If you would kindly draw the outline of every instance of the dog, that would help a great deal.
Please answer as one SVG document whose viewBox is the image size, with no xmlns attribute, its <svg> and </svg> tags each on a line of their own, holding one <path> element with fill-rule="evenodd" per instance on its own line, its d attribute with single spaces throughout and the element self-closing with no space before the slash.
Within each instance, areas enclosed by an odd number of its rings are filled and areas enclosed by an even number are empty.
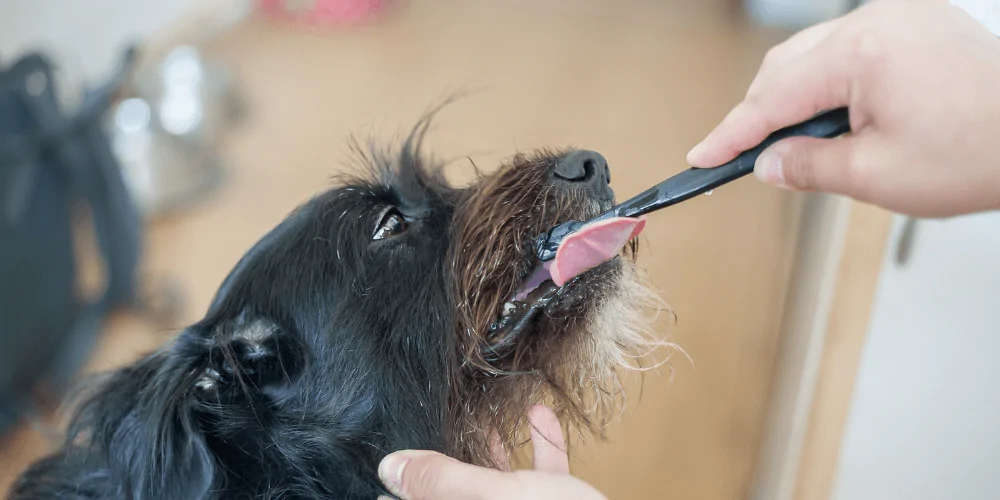
<svg viewBox="0 0 1000 500">
<path fill-rule="evenodd" d="M 399 449 L 430 449 L 481 466 L 498 467 L 495 450 L 514 451 L 529 407 L 542 401 L 554 408 L 564 424 L 598 434 L 622 409 L 621 367 L 641 368 L 646 355 L 664 344 L 651 333 L 651 313 L 663 308 L 636 263 L 638 244 L 633 238 L 619 256 L 558 287 L 548 280 L 515 301 L 511 299 L 535 264 L 534 238 L 567 219 L 585 220 L 615 205 L 608 162 L 598 153 L 582 150 L 546 150 L 520 154 L 461 188 L 448 183 L 442 168 L 420 148 L 431 121 L 427 115 L 397 147 L 364 147 L 352 140 L 361 173 L 338 178 L 335 186 L 298 207 L 241 258 L 220 286 L 203 319 L 183 330 L 171 343 L 131 365 L 109 374 L 76 405 L 63 448 L 32 465 L 12 487 L 11 499 L 370 499 L 389 494 L 378 481 L 377 464 L 386 454 Z"/>
</svg>

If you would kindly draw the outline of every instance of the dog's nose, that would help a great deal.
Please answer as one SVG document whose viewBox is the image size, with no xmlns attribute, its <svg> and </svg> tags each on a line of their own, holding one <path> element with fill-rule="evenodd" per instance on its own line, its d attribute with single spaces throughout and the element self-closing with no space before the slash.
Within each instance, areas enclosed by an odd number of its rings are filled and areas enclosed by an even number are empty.
<svg viewBox="0 0 1000 500">
<path fill-rule="evenodd" d="M 609 185 L 610 181 L 610 171 L 607 160 L 597 152 L 585 150 L 579 150 L 568 153 L 558 160 L 550 171 L 552 182 L 576 190 L 581 188 L 598 198 L 605 199 L 611 199 L 614 195 Z"/>
<path fill-rule="evenodd" d="M 557 162 L 552 171 L 553 177 L 566 182 L 575 183 L 589 183 L 606 184 L 610 183 L 610 173 L 607 161 L 602 155 L 593 151 L 579 150 L 567 154 Z"/>
</svg>

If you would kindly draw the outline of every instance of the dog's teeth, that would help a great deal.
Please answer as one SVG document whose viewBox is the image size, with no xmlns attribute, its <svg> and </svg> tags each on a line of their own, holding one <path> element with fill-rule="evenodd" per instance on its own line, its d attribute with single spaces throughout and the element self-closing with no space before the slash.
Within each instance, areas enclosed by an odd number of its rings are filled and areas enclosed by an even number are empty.
<svg viewBox="0 0 1000 500">
<path fill-rule="evenodd" d="M 512 311 L 513 312 L 516 307 L 513 303 L 507 301 L 504 305 L 503 311 L 502 315 L 505 317 L 509 315 Z"/>
</svg>

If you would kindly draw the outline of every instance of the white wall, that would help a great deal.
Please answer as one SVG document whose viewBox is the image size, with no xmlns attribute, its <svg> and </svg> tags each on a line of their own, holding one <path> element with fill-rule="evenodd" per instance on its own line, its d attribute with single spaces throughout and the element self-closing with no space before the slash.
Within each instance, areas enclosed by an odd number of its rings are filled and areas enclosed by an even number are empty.
<svg viewBox="0 0 1000 500">
<path fill-rule="evenodd" d="M 0 0 L 0 65 L 6 65 L 27 50 L 42 49 L 52 58 L 58 69 L 61 87 L 76 87 L 85 82 L 100 83 L 118 66 L 124 49 L 129 43 L 140 42 L 161 30 L 170 28 L 193 13 L 211 12 L 218 16 L 231 16 L 236 19 L 245 12 L 247 0 Z"/>
<path fill-rule="evenodd" d="M 800 29 L 825 20 L 843 15 L 856 5 L 855 0 L 745 0 L 746 9 L 755 20 L 766 25 L 774 25 L 796 29 Z M 1000 36 L 1000 0 L 950 0 L 951 4 L 961 7 L 978 20 L 994 33 Z M 871 0 L 860 0 L 860 4 L 867 3 Z"/>
<path fill-rule="evenodd" d="M 890 246 L 880 283 L 845 434 L 832 500 L 926 500 L 1000 499 L 1000 212 L 941 221 L 919 221 L 910 261 L 902 268 L 892 262 L 894 247 Z"/>
<path fill-rule="evenodd" d="M 995 35 L 1000 36 L 1000 1 L 996 0 L 950 0 L 950 3 L 960 7 L 967 11 L 971 16 L 978 20 Z"/>
<path fill-rule="evenodd" d="M 53 52 L 72 78 L 100 79 L 115 67 L 127 42 L 144 37 L 166 26 L 197 4 L 200 0 L 1 0 L 0 5 L 0 58 L 7 64 L 24 50 L 40 48 Z"/>
<path fill-rule="evenodd" d="M 798 29 L 835 17 L 841 16 L 850 10 L 854 4 L 854 0 L 813 0 L 809 1 L 795 0 L 746 0 L 745 5 L 748 12 L 753 19 L 763 24 Z"/>
</svg>

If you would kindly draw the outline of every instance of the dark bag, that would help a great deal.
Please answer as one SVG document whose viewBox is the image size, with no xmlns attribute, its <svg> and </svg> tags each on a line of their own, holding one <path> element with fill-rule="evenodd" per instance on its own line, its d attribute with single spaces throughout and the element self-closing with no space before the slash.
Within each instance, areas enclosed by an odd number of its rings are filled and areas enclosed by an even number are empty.
<svg viewBox="0 0 1000 500">
<path fill-rule="evenodd" d="M 85 362 L 107 313 L 133 299 L 136 268 L 140 253 L 140 217 L 131 200 L 101 121 L 135 56 L 130 49 L 121 72 L 108 84 L 89 93 L 76 111 L 68 114 L 59 105 L 52 67 L 42 54 L 29 54 L 0 71 L 0 436 L 33 409 L 33 394 L 42 386 L 58 397 Z M 88 214 L 89 227 L 82 227 L 94 237 L 103 268 L 103 292 L 95 299 L 84 299 L 77 291 L 77 265 L 74 246 L 74 230 L 79 231 L 83 212 Z"/>
</svg>

